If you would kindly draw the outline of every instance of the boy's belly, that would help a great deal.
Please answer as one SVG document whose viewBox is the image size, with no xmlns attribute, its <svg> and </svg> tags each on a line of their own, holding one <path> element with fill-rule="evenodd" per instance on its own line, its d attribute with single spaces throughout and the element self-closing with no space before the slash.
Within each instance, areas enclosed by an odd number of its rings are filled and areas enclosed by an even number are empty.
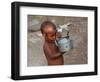
<svg viewBox="0 0 100 82">
<path fill-rule="evenodd" d="M 58 57 L 53 59 L 47 58 L 48 64 L 49 65 L 63 65 L 64 63 L 63 56 L 61 55 Z"/>
</svg>

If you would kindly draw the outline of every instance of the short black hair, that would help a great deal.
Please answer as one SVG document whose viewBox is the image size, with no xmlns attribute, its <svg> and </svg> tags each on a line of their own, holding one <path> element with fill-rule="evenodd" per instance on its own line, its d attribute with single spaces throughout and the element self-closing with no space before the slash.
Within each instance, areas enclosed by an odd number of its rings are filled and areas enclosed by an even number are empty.
<svg viewBox="0 0 100 82">
<path fill-rule="evenodd" d="M 56 31 L 56 26 L 53 22 L 49 21 L 44 21 L 41 25 L 40 29 L 42 34 L 43 34 L 43 29 L 48 25 L 52 26 L 54 30 L 55 29 Z"/>
</svg>

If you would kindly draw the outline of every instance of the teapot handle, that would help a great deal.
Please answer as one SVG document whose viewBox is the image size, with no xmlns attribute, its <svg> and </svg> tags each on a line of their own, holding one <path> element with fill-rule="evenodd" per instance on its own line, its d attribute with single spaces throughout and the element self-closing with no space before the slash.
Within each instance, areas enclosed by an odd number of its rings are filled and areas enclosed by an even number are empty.
<svg viewBox="0 0 100 82">
<path fill-rule="evenodd" d="M 55 42 L 56 46 L 58 46 L 58 43 L 56 39 Z"/>
</svg>

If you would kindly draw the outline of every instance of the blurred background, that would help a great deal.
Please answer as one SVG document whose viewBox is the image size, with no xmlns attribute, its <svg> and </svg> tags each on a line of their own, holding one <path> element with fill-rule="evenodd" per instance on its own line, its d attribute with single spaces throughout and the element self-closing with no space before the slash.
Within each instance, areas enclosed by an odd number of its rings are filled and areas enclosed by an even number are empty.
<svg viewBox="0 0 100 82">
<path fill-rule="evenodd" d="M 27 19 L 28 25 L 28 35 L 27 39 L 28 44 L 28 48 L 26 49 L 28 49 L 27 62 L 27 66 L 47 66 L 47 61 L 44 54 L 43 49 L 43 44 L 44 40 L 40 31 L 40 26 L 43 21 L 49 20 L 53 22 L 54 24 L 58 26 L 59 25 L 65 28 L 71 29 L 70 30 L 69 35 L 71 40 L 73 44 L 73 48 L 62 56 L 64 56 L 64 64 L 67 65 L 85 64 L 89 63 L 86 61 L 88 61 L 87 54 L 88 56 L 87 52 L 88 46 L 87 47 L 88 43 L 87 36 L 88 32 L 87 34 L 88 18 L 86 17 L 78 17 L 62 16 L 46 16 L 32 15 L 28 15 L 27 17 L 28 21 Z"/>
</svg>

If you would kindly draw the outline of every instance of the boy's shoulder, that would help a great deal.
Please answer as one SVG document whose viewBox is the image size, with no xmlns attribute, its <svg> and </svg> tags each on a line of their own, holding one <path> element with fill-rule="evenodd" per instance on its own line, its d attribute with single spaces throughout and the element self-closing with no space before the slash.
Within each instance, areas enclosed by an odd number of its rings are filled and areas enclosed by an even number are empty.
<svg viewBox="0 0 100 82">
<path fill-rule="evenodd" d="M 47 49 L 48 48 L 48 44 L 45 42 L 43 46 L 44 49 Z"/>
</svg>

